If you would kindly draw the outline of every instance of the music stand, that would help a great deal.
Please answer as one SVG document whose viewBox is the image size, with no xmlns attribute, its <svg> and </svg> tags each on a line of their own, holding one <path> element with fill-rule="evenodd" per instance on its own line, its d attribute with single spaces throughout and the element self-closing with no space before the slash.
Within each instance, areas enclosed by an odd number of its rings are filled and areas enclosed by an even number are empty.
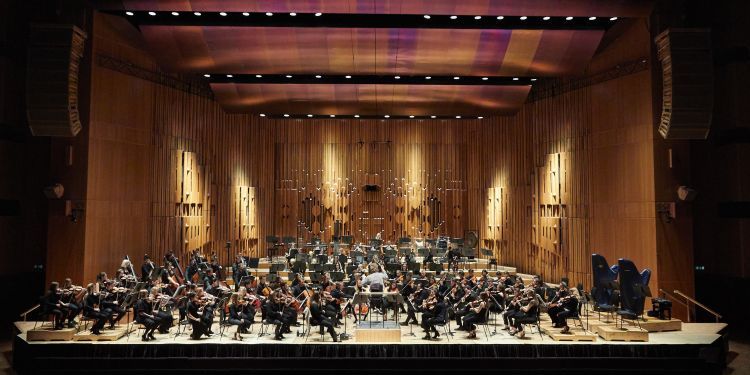
<svg viewBox="0 0 750 375">
<path fill-rule="evenodd" d="M 356 263 L 363 263 L 365 259 L 364 260 L 364 255 L 363 253 L 359 251 L 356 251 L 352 253 L 352 257 Z"/>
<path fill-rule="evenodd" d="M 420 271 L 420 264 L 416 262 L 414 262 L 408 264 L 408 269 L 413 272 L 414 275 L 418 275 Z"/>
<path fill-rule="evenodd" d="M 316 284 L 318 284 L 320 280 L 321 276 L 321 274 L 317 272 L 313 272 L 315 273 L 310 273 L 310 277 L 311 283 Z"/>
<path fill-rule="evenodd" d="M 330 277 L 332 281 L 338 282 L 343 281 L 344 277 L 344 273 L 343 272 L 339 272 L 331 271 L 330 273 Z"/>
<path fill-rule="evenodd" d="M 429 270 L 433 271 L 438 275 L 443 271 L 443 267 L 441 263 L 431 263 L 429 266 Z"/>
<path fill-rule="evenodd" d="M 398 241 L 399 244 L 411 243 L 412 241 L 413 240 L 409 237 L 400 237 Z"/>
<path fill-rule="evenodd" d="M 323 263 L 324 264 L 320 264 L 323 272 L 332 272 L 336 270 L 335 264 Z"/>
<path fill-rule="evenodd" d="M 401 265 L 397 263 L 386 263 L 385 266 L 386 270 L 389 274 L 389 276 L 392 272 L 394 275 L 396 271 L 400 269 L 401 269 Z"/>
<path fill-rule="evenodd" d="M 437 257 L 442 256 L 444 252 L 440 253 L 442 252 L 438 251 L 443 249 L 431 248 L 430 251 L 433 257 Z"/>
<path fill-rule="evenodd" d="M 425 257 L 429 254 L 430 250 L 427 248 L 420 248 L 416 250 L 418 251 L 417 252 L 418 256 Z"/>
<path fill-rule="evenodd" d="M 396 257 L 398 253 L 397 254 L 397 250 L 393 249 L 387 249 L 385 252 L 385 256 L 392 257 Z"/>
<path fill-rule="evenodd" d="M 248 267 L 246 268 L 255 268 L 257 271 L 257 269 L 259 266 L 259 258 L 249 258 L 248 261 Z"/>
<path fill-rule="evenodd" d="M 272 264 L 271 264 L 269 272 L 271 274 L 275 274 L 279 272 L 279 271 L 283 271 L 285 269 L 286 265 L 282 263 L 274 263 Z"/>
<path fill-rule="evenodd" d="M 399 256 L 403 257 L 407 256 L 411 254 L 411 248 L 405 247 L 401 247 L 403 248 L 399 248 L 398 251 Z"/>
<path fill-rule="evenodd" d="M 376 248 L 377 248 L 382 245 L 383 241 L 382 240 L 374 239 L 370 239 L 369 242 L 370 246 Z"/>
</svg>

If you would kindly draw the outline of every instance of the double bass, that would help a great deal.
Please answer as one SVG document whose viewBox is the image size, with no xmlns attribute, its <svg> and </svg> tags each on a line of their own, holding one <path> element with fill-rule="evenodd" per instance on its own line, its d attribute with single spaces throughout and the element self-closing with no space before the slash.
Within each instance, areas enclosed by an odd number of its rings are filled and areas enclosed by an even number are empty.
<svg viewBox="0 0 750 375">
<path fill-rule="evenodd" d="M 176 281 L 181 285 L 185 285 L 185 276 L 177 259 L 173 251 L 169 251 L 164 257 L 165 261 L 172 264 L 177 271 L 175 274 Z"/>
</svg>

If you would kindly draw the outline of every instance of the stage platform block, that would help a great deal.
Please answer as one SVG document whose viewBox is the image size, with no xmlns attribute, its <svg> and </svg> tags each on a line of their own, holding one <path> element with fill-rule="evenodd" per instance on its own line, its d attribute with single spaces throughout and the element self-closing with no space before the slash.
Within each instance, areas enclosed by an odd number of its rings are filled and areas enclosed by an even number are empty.
<svg viewBox="0 0 750 375">
<path fill-rule="evenodd" d="M 630 341 L 649 342 L 649 333 L 646 331 L 636 327 L 624 326 L 622 329 L 614 326 L 601 326 L 597 328 L 597 334 L 607 341 Z"/>
<path fill-rule="evenodd" d="M 54 330 L 50 328 L 38 328 L 27 331 L 27 341 L 69 341 L 73 339 L 77 332 L 77 328 L 66 328 L 59 330 Z"/>
<path fill-rule="evenodd" d="M 401 343 L 401 327 L 396 323 L 391 321 L 387 321 L 384 323 L 381 321 L 367 321 L 359 323 L 354 334 L 356 342 L 367 343 Z"/>
<path fill-rule="evenodd" d="M 72 340 L 75 341 L 115 341 L 121 338 L 127 334 L 127 327 L 123 326 L 124 327 L 117 327 L 112 330 L 107 330 L 109 329 L 102 330 L 100 335 L 95 335 L 88 331 L 83 331 L 75 334 Z"/>
<path fill-rule="evenodd" d="M 682 329 L 682 321 L 678 319 L 664 320 L 657 319 L 653 318 L 646 318 L 645 321 L 640 321 L 640 327 L 645 330 L 649 332 L 679 331 L 683 330 Z M 638 323 L 632 321 L 628 322 L 631 326 L 638 326 Z"/>
</svg>

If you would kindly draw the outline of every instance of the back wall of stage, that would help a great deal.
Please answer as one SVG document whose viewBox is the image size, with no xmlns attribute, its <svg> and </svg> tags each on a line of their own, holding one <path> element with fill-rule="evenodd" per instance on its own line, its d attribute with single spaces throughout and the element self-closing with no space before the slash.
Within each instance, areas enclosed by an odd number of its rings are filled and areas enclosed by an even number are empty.
<svg viewBox="0 0 750 375">
<path fill-rule="evenodd" d="M 648 31 L 643 24 L 627 24 L 616 39 L 603 46 L 585 74 L 594 76 L 624 62 L 647 59 L 644 68 L 548 95 L 533 95 L 516 116 L 478 120 L 277 120 L 224 112 L 197 79 L 162 74 L 135 30 L 123 20 L 97 14 L 92 28 L 89 124 L 76 140 L 53 139 L 53 152 L 61 152 L 74 145 L 74 165 L 51 165 L 51 174 L 64 182 L 84 214 L 77 224 L 69 222 L 62 207 L 49 208 L 47 280 L 58 280 L 71 275 L 76 283 L 93 280 L 99 270 L 114 271 L 125 253 L 139 266 L 144 252 L 159 258 L 168 250 L 175 250 L 184 261 L 191 250 L 216 251 L 223 263 L 229 263 L 225 245 L 252 256 L 266 256 L 266 235 L 329 239 L 337 232 L 364 241 L 381 231 L 385 240 L 440 235 L 463 238 L 469 230 L 478 233 L 481 247 L 492 249 L 499 264 L 517 267 L 519 272 L 540 274 L 551 283 L 565 276 L 589 286 L 591 252 L 603 253 L 611 264 L 623 256 L 655 271 L 651 285 L 678 285 L 692 295 L 692 224 L 664 225 L 657 216 L 655 207 L 664 183 L 654 176 L 666 173 L 661 161 L 664 147 L 654 133 L 655 113 Z"/>
</svg>

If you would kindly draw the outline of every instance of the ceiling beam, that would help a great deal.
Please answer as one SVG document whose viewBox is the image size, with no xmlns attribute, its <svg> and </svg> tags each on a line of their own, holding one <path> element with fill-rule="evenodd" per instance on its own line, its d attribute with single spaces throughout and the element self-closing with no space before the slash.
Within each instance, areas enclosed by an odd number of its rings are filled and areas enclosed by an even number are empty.
<svg viewBox="0 0 750 375">
<path fill-rule="evenodd" d="M 138 11 L 103 11 L 103 12 L 124 17 L 137 26 L 193 26 L 311 28 L 363 28 L 386 29 L 515 29 L 542 30 L 606 30 L 617 21 L 618 17 L 508 16 L 454 15 L 373 14 L 313 13 L 206 12 L 178 11 Z"/>
<path fill-rule="evenodd" d="M 263 84 L 352 84 L 361 85 L 365 84 L 384 85 L 418 85 L 483 86 L 518 86 L 531 85 L 538 79 L 533 77 L 476 76 L 452 76 L 400 75 L 329 75 L 323 74 L 319 75 L 303 74 L 244 74 L 222 73 L 205 73 L 204 77 L 211 83 Z"/>
</svg>

